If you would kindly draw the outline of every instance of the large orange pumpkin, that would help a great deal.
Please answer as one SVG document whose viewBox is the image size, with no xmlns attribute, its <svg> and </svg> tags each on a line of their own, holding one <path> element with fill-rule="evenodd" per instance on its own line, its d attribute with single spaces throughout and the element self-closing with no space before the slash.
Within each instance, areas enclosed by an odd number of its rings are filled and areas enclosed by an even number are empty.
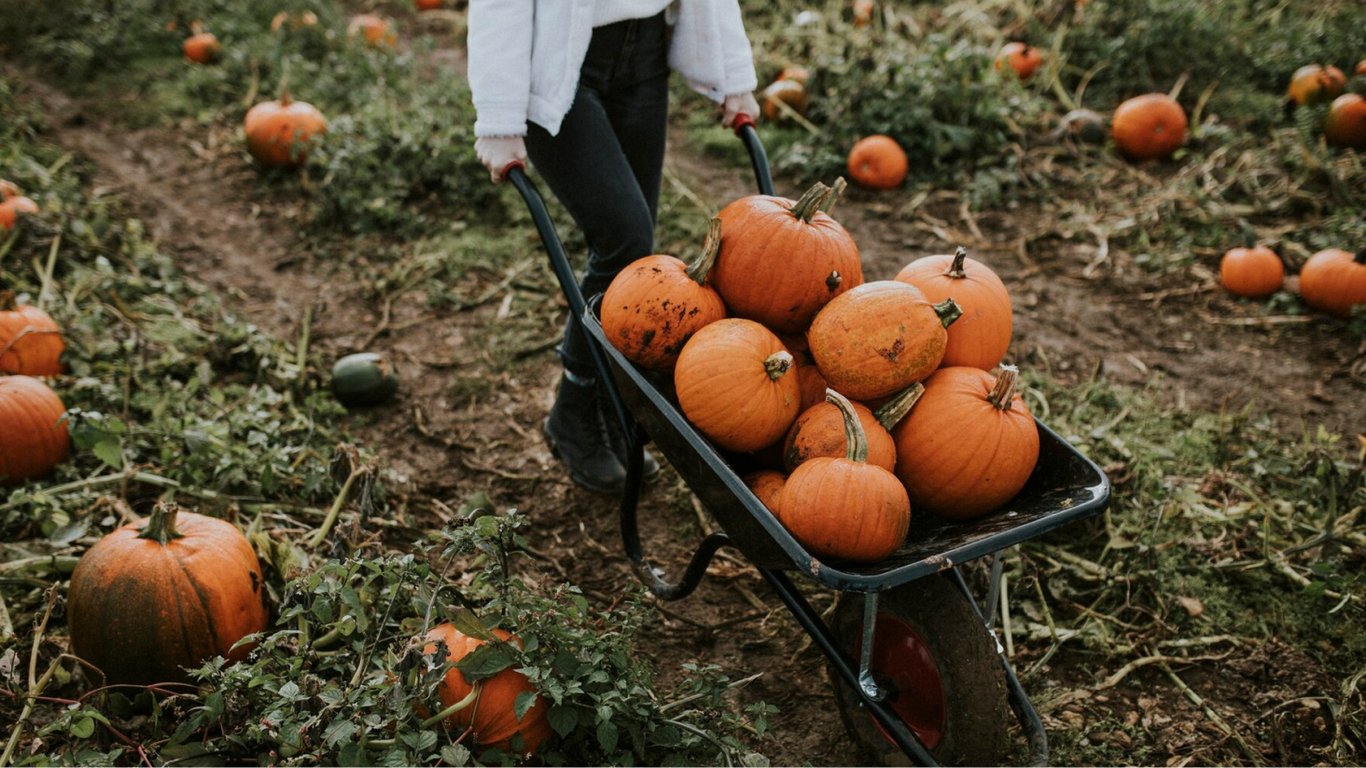
<svg viewBox="0 0 1366 768">
<path fill-rule="evenodd" d="M 951 519 L 966 519 L 992 512 L 1015 496 L 1025 484 L 1038 460 L 1039 440 L 1036 424 L 1017 391 L 1018 369 L 1004 365 L 998 377 L 973 367 L 940 368 L 925 383 L 925 391 L 914 409 L 893 431 L 897 452 L 896 474 L 906 488 L 915 507 Z"/>
<path fill-rule="evenodd" d="M 722 222 L 722 242 L 711 279 L 731 315 L 755 320 L 780 333 L 802 333 L 818 311 L 830 300 L 864 281 L 858 249 L 852 237 L 841 225 L 822 210 L 837 192 L 823 184 L 816 184 L 797 202 L 783 198 L 758 195 L 744 197 L 727 205 L 719 214 Z"/>
<path fill-rule="evenodd" d="M 914 260 L 896 274 L 895 279 L 916 286 L 932 304 L 951 298 L 962 308 L 962 316 L 947 328 L 948 340 L 941 367 L 966 365 L 988 370 L 996 366 L 1006 354 L 1012 337 L 1013 319 L 1011 299 L 1003 281 L 982 262 L 967 256 L 966 248 L 958 247 L 953 255 L 933 255 Z"/>
<path fill-rule="evenodd" d="M 853 145 L 848 156 L 847 165 L 851 178 L 861 186 L 874 189 L 892 189 L 901 184 L 908 171 L 908 159 L 906 153 L 894 139 L 885 135 L 873 135 L 862 138 Z"/>
<path fill-rule="evenodd" d="M 157 505 L 148 519 L 125 525 L 102 538 L 81 557 L 69 583 L 68 622 L 75 653 L 102 670 L 109 683 L 146 684 L 172 681 L 189 682 L 184 667 L 194 667 L 219 655 L 236 662 L 245 659 L 251 649 L 247 646 L 232 647 L 245 636 L 267 629 L 267 614 L 263 599 L 264 584 L 259 561 L 249 542 L 233 524 L 164 502 Z"/>
<path fill-rule="evenodd" d="M 516 713 L 516 698 L 523 693 L 536 693 L 536 689 L 524 674 L 509 667 L 477 683 L 479 689 L 471 703 L 450 715 L 446 722 L 448 728 L 459 730 L 470 729 L 477 745 L 507 750 L 514 749 L 523 756 L 535 753 L 552 733 L 547 717 L 549 706 L 545 698 L 537 695 L 532 705 L 519 720 Z M 465 634 L 447 622 L 432 628 L 425 636 L 424 656 L 437 653 L 437 643 L 445 644 L 447 662 L 457 662 L 485 642 Z M 444 709 L 466 699 L 475 689 L 459 669 L 453 666 L 447 672 L 437 691 Z M 518 639 L 505 630 L 495 628 L 492 632 L 500 641 L 521 643 Z"/>
<path fill-rule="evenodd" d="M 1287 91 L 1287 100 L 1294 105 L 1316 104 L 1329 101 L 1343 92 L 1347 82 L 1345 74 L 1335 66 L 1330 65 L 1310 64 L 1298 68 L 1292 75 Z"/>
<path fill-rule="evenodd" d="M 1324 125 L 1324 136 L 1328 143 L 1337 146 L 1359 149 L 1366 149 L 1366 98 L 1356 93 L 1346 93 L 1336 98 L 1330 106 Z"/>
<path fill-rule="evenodd" d="M 41 380 L 26 376 L 0 376 L 0 458 L 0 486 L 14 485 L 45 476 L 58 464 L 66 460 L 69 452 L 68 427 L 62 418 L 66 410 L 59 396 Z"/>
<path fill-rule="evenodd" d="M 755 321 L 728 317 L 704 327 L 687 342 L 679 356 L 674 372 L 675 388 L 679 404 L 685 415 L 701 432 L 723 448 L 734 451 L 757 451 L 780 440 L 798 415 L 800 393 L 792 356 L 773 333 Z"/>
<path fill-rule="evenodd" d="M 1188 126 L 1186 114 L 1177 101 L 1168 95 L 1160 93 L 1150 93 L 1131 98 L 1121 103 L 1111 118 L 1111 134 L 1119 151 L 1130 160 L 1143 160 L 1164 158 L 1170 155 L 1185 142 Z"/>
<path fill-rule="evenodd" d="M 993 63 L 994 69 L 998 71 L 1010 70 L 1021 80 L 1028 80 L 1043 63 L 1043 54 L 1039 49 L 1022 42 L 1015 41 L 1005 44 L 998 52 Z"/>
<path fill-rule="evenodd" d="M 866 283 L 836 298 L 817 315 L 808 332 L 811 353 L 824 377 L 833 389 L 851 398 L 868 401 L 896 393 L 923 379 L 939 366 L 947 346 L 947 328 L 962 312 L 952 299 L 933 305 L 918 288 L 899 281 L 884 280 Z"/>
<path fill-rule="evenodd" d="M 1284 270 L 1281 258 L 1266 245 L 1256 245 L 1251 247 L 1237 247 L 1229 249 L 1223 256 L 1220 263 L 1220 282 L 1230 293 L 1249 298 L 1262 298 L 1270 295 L 1281 289 L 1284 281 Z"/>
<path fill-rule="evenodd" d="M 1366 248 L 1354 255 L 1347 250 L 1334 248 L 1317 252 L 1310 257 L 1300 270 L 1299 288 L 1302 298 L 1311 307 L 1344 318 L 1350 317 L 1354 306 L 1366 305 Z"/>
<path fill-rule="evenodd" d="M 326 121 L 321 112 L 308 102 L 293 101 L 286 87 L 282 87 L 280 99 L 258 103 L 245 114 L 244 125 L 248 149 L 258 162 L 268 166 L 297 166 L 305 161 L 309 145 L 315 136 L 326 133 Z"/>
<path fill-rule="evenodd" d="M 720 242 L 720 218 L 712 218 L 701 256 L 690 266 L 675 257 L 663 254 L 647 256 L 635 261 L 615 277 L 604 294 L 601 306 L 601 322 L 607 339 L 630 360 L 640 366 L 651 369 L 666 369 L 672 367 L 685 343 L 699 329 L 726 316 L 726 308 L 720 296 L 707 282 L 707 276 L 714 264 Z"/>
<path fill-rule="evenodd" d="M 846 455 L 848 448 L 842 409 L 828 399 L 803 410 L 788 432 L 784 441 L 783 461 L 788 473 L 808 460 L 818 457 L 838 457 Z M 863 404 L 855 402 L 851 403 L 864 432 L 867 443 L 867 463 L 892 471 L 895 466 L 895 446 L 890 431 L 911 409 L 923 391 L 923 386 L 916 383 L 875 411 Z"/>
<path fill-rule="evenodd" d="M 18 305 L 13 291 L 0 291 L 0 374 L 19 374 L 33 376 L 56 376 L 64 372 L 60 357 L 65 348 L 60 328 L 45 311 L 33 305 Z"/>
<path fill-rule="evenodd" d="M 860 421 L 848 400 L 832 390 L 827 396 L 842 412 L 848 450 L 844 456 L 814 458 L 800 465 L 788 478 L 779 496 L 777 517 L 799 542 L 815 555 L 863 562 L 874 562 L 892 555 L 904 541 L 910 521 L 911 507 L 906 491 L 894 475 L 886 469 L 867 463 L 867 444 Z"/>
</svg>

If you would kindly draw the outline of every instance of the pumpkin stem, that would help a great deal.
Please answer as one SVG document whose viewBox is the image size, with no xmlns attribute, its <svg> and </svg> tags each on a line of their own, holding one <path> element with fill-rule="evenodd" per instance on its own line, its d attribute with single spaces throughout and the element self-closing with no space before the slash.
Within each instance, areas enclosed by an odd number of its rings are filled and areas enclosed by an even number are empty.
<svg viewBox="0 0 1366 768">
<path fill-rule="evenodd" d="M 5 290 L 0 290 L 0 311 L 13 311 L 17 309 L 17 300 L 15 291 L 7 289 Z"/>
<path fill-rule="evenodd" d="M 951 264 L 945 275 L 951 278 L 960 279 L 966 278 L 965 265 L 965 261 L 967 257 L 967 252 L 966 248 L 962 246 L 958 246 L 955 251 Z"/>
<path fill-rule="evenodd" d="M 943 302 L 933 305 L 935 311 L 941 319 L 943 327 L 947 328 L 962 316 L 962 308 L 951 298 L 947 298 Z"/>
<path fill-rule="evenodd" d="M 709 222 L 708 230 L 704 242 L 701 255 L 692 264 L 687 267 L 686 272 L 691 279 L 700 285 L 705 285 L 707 277 L 715 263 L 718 254 L 721 241 L 721 218 L 713 217 Z"/>
<path fill-rule="evenodd" d="M 835 206 L 841 198 L 843 193 L 847 187 L 847 183 L 843 177 L 836 178 L 836 181 L 816 209 L 829 215 L 833 210 Z"/>
<path fill-rule="evenodd" d="M 436 726 L 458 712 L 467 708 L 478 699 L 482 689 L 482 680 L 473 684 L 470 691 L 465 697 L 422 721 L 420 728 L 427 729 Z"/>
<path fill-rule="evenodd" d="M 182 507 L 172 502 L 161 501 L 155 505 L 146 524 L 138 535 L 138 538 L 155 541 L 164 545 L 175 539 L 183 537 L 175 528 L 176 517 Z"/>
<path fill-rule="evenodd" d="M 868 450 L 866 434 L 857 415 L 848 399 L 834 390 L 827 387 L 826 392 L 826 401 L 838 407 L 842 413 L 846 443 L 846 459 L 861 463 L 866 463 Z"/>
<path fill-rule="evenodd" d="M 833 293 L 839 288 L 842 283 L 842 276 L 838 270 L 834 270 L 826 277 L 825 284 L 828 290 Z"/>
<path fill-rule="evenodd" d="M 988 401 L 996 408 L 1002 411 L 1009 410 L 1012 405 L 1017 389 L 1019 374 L 1018 367 L 1011 365 L 1003 365 L 992 390 L 988 396 Z"/>
<path fill-rule="evenodd" d="M 802 222 L 809 223 L 813 217 L 820 209 L 830 191 L 830 187 L 818 181 L 793 205 L 792 210 L 793 215 Z"/>
<path fill-rule="evenodd" d="M 770 379 L 775 381 L 792 369 L 794 365 L 794 358 L 787 350 L 781 350 L 768 357 L 764 362 L 765 369 Z"/>
<path fill-rule="evenodd" d="M 886 403 L 877 409 L 874 414 L 880 424 L 890 432 L 911 410 L 923 394 L 924 390 L 923 384 L 917 382 L 903 390 Z"/>
</svg>

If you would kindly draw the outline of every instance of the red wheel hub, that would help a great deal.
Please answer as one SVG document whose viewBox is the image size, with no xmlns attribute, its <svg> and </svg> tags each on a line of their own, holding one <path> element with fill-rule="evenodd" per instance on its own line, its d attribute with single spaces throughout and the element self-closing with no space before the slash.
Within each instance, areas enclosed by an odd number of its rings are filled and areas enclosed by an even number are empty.
<svg viewBox="0 0 1366 768">
<path fill-rule="evenodd" d="M 878 613 L 870 665 L 875 678 L 886 690 L 888 705 L 929 750 L 937 747 L 944 735 L 948 711 L 943 681 L 931 651 L 921 635 L 913 627 L 891 614 Z M 873 723 L 890 743 L 895 743 L 880 723 L 874 718 Z M 861 639 L 856 645 L 856 654 L 861 652 Z"/>
</svg>

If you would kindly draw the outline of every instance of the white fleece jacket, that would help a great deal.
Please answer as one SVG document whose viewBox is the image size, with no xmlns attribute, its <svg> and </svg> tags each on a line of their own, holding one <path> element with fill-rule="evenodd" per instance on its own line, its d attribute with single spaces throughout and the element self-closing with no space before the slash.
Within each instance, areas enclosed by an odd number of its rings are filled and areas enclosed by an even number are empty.
<svg viewBox="0 0 1366 768">
<path fill-rule="evenodd" d="M 469 80 L 477 115 L 475 137 L 525 135 L 528 121 L 537 123 L 555 136 L 572 104 L 577 89 L 579 73 L 591 39 L 595 0 L 470 0 L 468 15 Z M 678 0 L 668 64 L 694 89 L 719 103 L 728 95 L 750 92 L 758 88 L 752 52 L 744 27 L 738 0 Z"/>
</svg>

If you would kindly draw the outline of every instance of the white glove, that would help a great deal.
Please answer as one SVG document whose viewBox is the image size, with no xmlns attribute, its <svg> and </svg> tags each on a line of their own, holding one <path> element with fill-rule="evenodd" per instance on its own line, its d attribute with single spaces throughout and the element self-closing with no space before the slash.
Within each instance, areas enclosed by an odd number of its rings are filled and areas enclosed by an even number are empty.
<svg viewBox="0 0 1366 768">
<path fill-rule="evenodd" d="M 727 128 L 733 127 L 736 117 L 740 114 L 746 114 L 753 120 L 757 120 L 760 113 L 758 102 L 752 93 L 735 94 L 726 96 L 723 103 L 724 114 L 722 120 L 722 125 Z"/>
<path fill-rule="evenodd" d="M 509 136 L 505 137 L 480 137 L 475 140 L 475 151 L 478 158 L 489 171 L 491 180 L 496 184 L 503 181 L 503 171 L 511 164 L 515 162 L 525 163 L 527 158 L 524 138 L 520 136 Z"/>
</svg>

